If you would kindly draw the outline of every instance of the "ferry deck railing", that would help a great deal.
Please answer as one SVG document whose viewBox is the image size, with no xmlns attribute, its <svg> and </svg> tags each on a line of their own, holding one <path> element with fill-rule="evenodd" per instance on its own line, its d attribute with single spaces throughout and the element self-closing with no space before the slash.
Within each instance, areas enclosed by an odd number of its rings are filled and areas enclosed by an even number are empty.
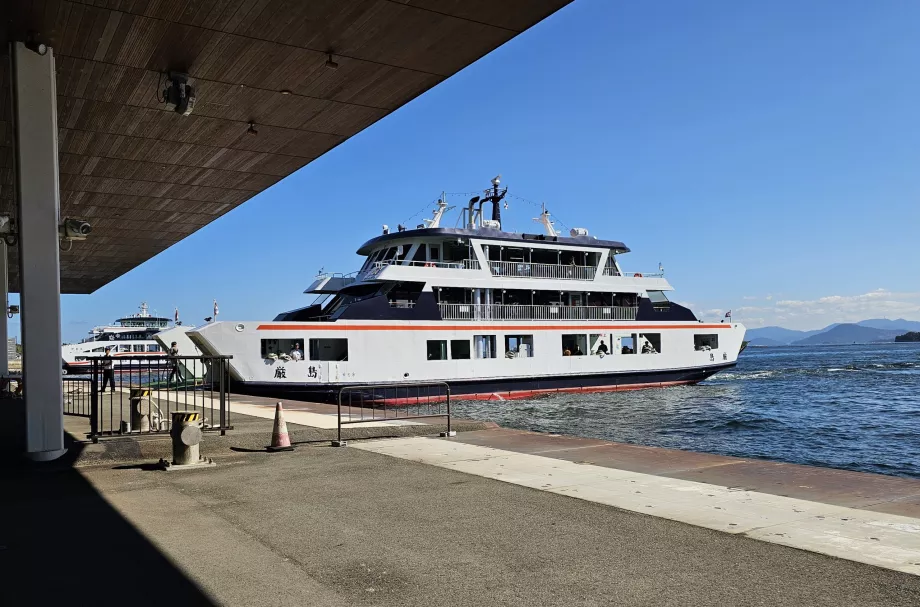
<svg viewBox="0 0 920 607">
<path fill-rule="evenodd" d="M 534 263 L 519 261 L 489 261 L 488 265 L 493 276 L 525 278 L 533 278 L 567 280 L 594 280 L 596 273 L 596 266 L 585 266 L 561 264 Z"/>
<path fill-rule="evenodd" d="M 138 356 L 94 357 L 84 377 L 64 377 L 64 414 L 91 418 L 89 437 L 96 443 L 100 437 L 155 434 L 169 432 L 173 412 L 190 410 L 202 413 L 204 431 L 219 431 L 222 436 L 232 428 L 230 420 L 230 356 L 180 356 L 172 357 L 136 355 Z"/>
<path fill-rule="evenodd" d="M 457 435 L 451 428 L 451 394 L 449 385 L 444 382 L 401 382 L 386 384 L 359 384 L 342 387 L 339 391 L 337 401 L 337 439 L 331 442 L 332 446 L 346 446 L 347 442 L 342 437 L 343 426 L 373 422 L 399 422 L 430 418 L 444 417 L 446 421 L 446 432 L 440 432 L 440 436 L 448 437 Z"/>
<path fill-rule="evenodd" d="M 582 306 L 548 305 L 490 304 L 439 303 L 442 320 L 613 320 L 618 321 L 635 320 L 638 308 L 630 306 Z"/>
<path fill-rule="evenodd" d="M 620 272 L 615 269 L 617 268 L 609 267 L 605 267 L 603 270 L 603 275 L 608 276 L 618 276 L 636 278 L 661 278 L 665 276 L 663 272 L 644 273 L 640 272 L 625 272 L 627 271 Z"/>
</svg>

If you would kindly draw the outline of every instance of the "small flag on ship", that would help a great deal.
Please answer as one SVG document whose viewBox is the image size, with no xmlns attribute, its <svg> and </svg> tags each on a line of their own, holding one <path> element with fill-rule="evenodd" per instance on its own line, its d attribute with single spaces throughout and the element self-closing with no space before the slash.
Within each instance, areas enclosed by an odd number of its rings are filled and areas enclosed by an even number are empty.
<svg viewBox="0 0 920 607">
<path fill-rule="evenodd" d="M 725 315 L 726 318 L 731 318 L 732 314 L 730 309 Z"/>
<path fill-rule="evenodd" d="M 213 304 L 213 315 L 215 319 L 216 319 L 219 313 L 218 303 L 217 303 L 216 299 L 214 299 Z"/>
</svg>

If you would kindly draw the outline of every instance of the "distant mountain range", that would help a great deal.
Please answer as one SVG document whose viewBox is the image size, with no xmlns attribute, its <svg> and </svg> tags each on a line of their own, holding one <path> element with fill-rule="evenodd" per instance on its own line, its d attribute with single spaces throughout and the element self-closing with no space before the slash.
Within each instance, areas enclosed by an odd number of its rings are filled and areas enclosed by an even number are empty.
<svg viewBox="0 0 920 607">
<path fill-rule="evenodd" d="M 854 323 L 836 323 L 829 325 L 823 329 L 810 331 L 800 331 L 774 326 L 748 330 L 746 335 L 750 346 L 762 346 L 838 344 L 881 342 L 893 342 L 896 336 L 909 331 L 920 331 L 920 321 L 877 319 L 870 319 Z"/>
</svg>

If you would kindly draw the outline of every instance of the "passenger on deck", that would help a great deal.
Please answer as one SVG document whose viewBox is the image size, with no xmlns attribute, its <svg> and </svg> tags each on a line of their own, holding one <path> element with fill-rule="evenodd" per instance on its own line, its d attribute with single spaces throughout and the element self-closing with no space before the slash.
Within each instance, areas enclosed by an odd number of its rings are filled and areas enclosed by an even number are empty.
<svg viewBox="0 0 920 607">
<path fill-rule="evenodd" d="M 596 349 L 596 352 L 600 354 L 601 353 L 605 355 L 609 353 L 607 345 L 605 344 L 603 340 L 600 340 L 599 344 Z"/>
<path fill-rule="evenodd" d="M 303 353 L 301 349 L 299 343 L 295 343 L 290 353 L 291 359 L 295 361 L 299 361 L 303 360 Z"/>
</svg>

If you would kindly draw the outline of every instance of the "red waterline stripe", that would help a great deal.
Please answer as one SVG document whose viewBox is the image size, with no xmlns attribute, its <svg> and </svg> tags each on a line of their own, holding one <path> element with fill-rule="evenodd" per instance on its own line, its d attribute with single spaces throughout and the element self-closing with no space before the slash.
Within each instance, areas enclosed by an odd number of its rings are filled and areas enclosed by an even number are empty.
<svg viewBox="0 0 920 607">
<path fill-rule="evenodd" d="M 732 324 L 712 324 L 660 325 L 496 325 L 472 325 L 468 324 L 458 325 L 341 325 L 337 326 L 333 323 L 317 323 L 308 325 L 300 324 L 265 324 L 257 326 L 257 330 L 272 331 L 429 331 L 462 330 L 491 331 L 526 330 L 565 330 L 580 329 L 619 330 L 706 329 L 732 329 Z"/>
<path fill-rule="evenodd" d="M 452 395 L 453 400 L 518 400 L 547 394 L 564 393 L 597 393 L 659 388 L 683 385 L 694 384 L 703 380 L 678 380 L 673 381 L 614 385 L 575 387 L 567 388 L 526 390 L 502 391 Z M 429 397 L 421 397 L 415 398 L 409 397 L 374 399 L 373 402 L 389 405 L 414 405 L 446 401 L 446 395 L 436 395 Z M 380 421 L 393 421 L 389 419 Z"/>
</svg>

